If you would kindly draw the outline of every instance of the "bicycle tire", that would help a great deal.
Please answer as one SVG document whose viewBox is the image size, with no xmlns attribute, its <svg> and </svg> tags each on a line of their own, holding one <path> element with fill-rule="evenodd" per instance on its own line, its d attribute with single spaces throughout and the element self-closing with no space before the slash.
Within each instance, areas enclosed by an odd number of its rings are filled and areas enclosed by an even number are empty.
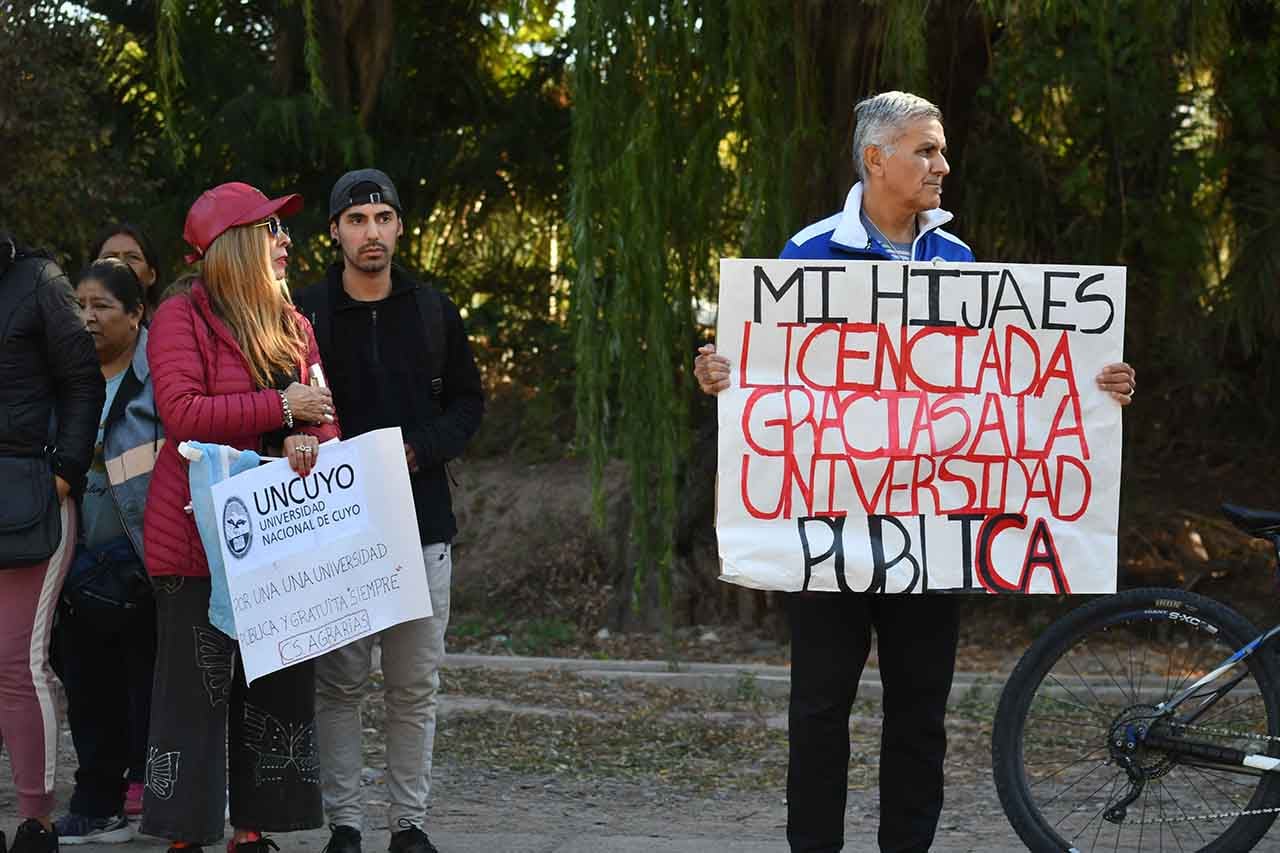
<svg viewBox="0 0 1280 853">
<path fill-rule="evenodd" d="M 1024 654 L 1003 689 L 993 725 L 992 748 L 994 780 L 1004 812 L 1020 838 L 1032 851 L 1059 851 L 1176 849 L 1236 853 L 1252 849 L 1274 823 L 1276 813 L 1203 819 L 1209 815 L 1280 807 L 1280 774 L 1225 768 L 1152 749 L 1140 749 L 1138 759 L 1152 776 L 1119 825 L 1101 817 L 1128 787 L 1126 771 L 1108 759 L 1116 721 L 1137 719 L 1255 638 L 1259 633 L 1247 619 L 1219 602 L 1183 590 L 1148 588 L 1112 595 L 1075 610 L 1051 626 Z M 1240 749 L 1280 757 L 1280 744 L 1257 737 L 1280 735 L 1280 683 L 1272 652 L 1262 648 L 1248 658 L 1244 680 L 1193 723 L 1209 730 L 1249 733 L 1235 738 L 1214 736 Z"/>
</svg>

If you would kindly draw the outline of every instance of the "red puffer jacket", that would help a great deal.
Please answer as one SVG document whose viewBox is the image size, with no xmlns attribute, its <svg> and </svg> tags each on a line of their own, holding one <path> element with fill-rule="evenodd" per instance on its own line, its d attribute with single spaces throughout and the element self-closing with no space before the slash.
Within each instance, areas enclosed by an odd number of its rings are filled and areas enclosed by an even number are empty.
<svg viewBox="0 0 1280 853">
<path fill-rule="evenodd" d="M 245 358 L 228 326 L 214 314 L 204 285 L 197 283 L 187 297 L 171 297 L 160 306 L 151 325 L 147 350 L 159 414 L 167 440 L 159 453 L 150 485 L 144 520 L 146 567 L 151 575 L 209 576 L 208 565 L 193 516 L 184 509 L 190 502 L 188 463 L 177 452 L 178 443 L 188 439 L 223 444 L 242 449 L 259 450 L 261 437 L 282 427 L 283 411 L 278 391 L 257 389 Z M 306 377 L 307 365 L 321 361 L 310 323 L 297 315 L 308 336 L 308 357 L 299 374 Z M 321 442 L 340 436 L 337 422 L 322 427 L 301 427 L 295 431 L 316 436 Z"/>
</svg>

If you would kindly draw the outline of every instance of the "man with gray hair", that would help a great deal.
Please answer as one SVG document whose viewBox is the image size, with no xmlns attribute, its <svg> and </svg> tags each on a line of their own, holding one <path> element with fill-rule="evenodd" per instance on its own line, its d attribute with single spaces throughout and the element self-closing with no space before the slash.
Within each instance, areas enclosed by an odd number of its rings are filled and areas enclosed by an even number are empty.
<svg viewBox="0 0 1280 853">
<path fill-rule="evenodd" d="M 883 700 L 883 725 L 880 760 L 880 850 L 886 853 L 917 853 L 931 846 L 943 802 L 946 706 L 954 669 L 959 630 L 955 595 L 904 595 L 798 591 L 786 595 L 792 635 L 787 837 L 792 851 L 838 851 L 843 847 L 849 754 L 849 717 L 875 629 Z M 974 261 L 974 254 L 962 240 L 941 228 L 954 217 L 940 208 L 943 181 L 949 172 L 941 111 L 931 102 L 910 93 L 891 91 L 868 98 L 855 106 L 854 158 L 860 180 L 851 188 L 842 211 L 802 229 L 785 244 L 781 258 L 831 260 Z M 700 348 L 694 372 L 702 391 L 712 395 L 729 387 L 730 363 L 709 344 Z M 1096 382 L 1123 406 L 1129 402 L 1134 386 L 1134 370 L 1124 363 L 1107 366 Z"/>
</svg>

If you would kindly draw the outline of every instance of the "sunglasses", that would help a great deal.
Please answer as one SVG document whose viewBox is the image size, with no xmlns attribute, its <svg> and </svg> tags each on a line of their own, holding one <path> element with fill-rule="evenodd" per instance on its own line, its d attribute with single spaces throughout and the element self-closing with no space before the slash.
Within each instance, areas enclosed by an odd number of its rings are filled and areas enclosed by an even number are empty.
<svg viewBox="0 0 1280 853">
<path fill-rule="evenodd" d="M 269 233 L 272 238 L 277 238 L 282 234 L 286 237 L 290 236 L 288 228 L 284 225 L 278 217 L 272 216 L 263 222 L 255 223 L 253 227 L 266 227 Z"/>
</svg>

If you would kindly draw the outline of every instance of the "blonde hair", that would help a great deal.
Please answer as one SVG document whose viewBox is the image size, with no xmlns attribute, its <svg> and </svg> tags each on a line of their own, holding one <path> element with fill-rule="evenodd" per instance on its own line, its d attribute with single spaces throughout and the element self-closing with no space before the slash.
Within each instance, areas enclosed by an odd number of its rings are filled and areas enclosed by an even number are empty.
<svg viewBox="0 0 1280 853">
<path fill-rule="evenodd" d="M 272 264 L 268 229 L 249 225 L 230 228 L 214 240 L 207 250 L 203 262 L 203 280 L 216 310 L 228 324 L 248 362 L 254 381 L 262 388 L 273 387 L 273 377 L 283 373 L 294 373 L 306 351 L 306 340 L 294 317 L 285 288 L 276 280 Z"/>
</svg>

